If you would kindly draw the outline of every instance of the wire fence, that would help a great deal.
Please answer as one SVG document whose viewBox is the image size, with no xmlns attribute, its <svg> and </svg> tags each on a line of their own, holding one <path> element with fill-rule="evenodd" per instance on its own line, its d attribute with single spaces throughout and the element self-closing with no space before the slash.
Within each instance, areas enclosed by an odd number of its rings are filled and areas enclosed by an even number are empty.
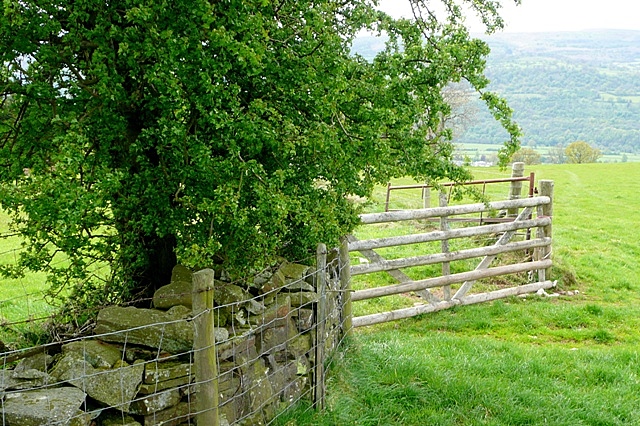
<svg viewBox="0 0 640 426">
<path fill-rule="evenodd" d="M 18 350 L 2 347 L 0 378 L 2 425 L 179 425 L 186 424 L 241 425 L 274 424 L 286 409 L 305 399 L 309 408 L 323 406 L 324 378 L 329 361 L 343 340 L 344 322 L 340 276 L 341 266 L 337 251 L 318 250 L 316 266 L 285 262 L 270 270 L 240 282 L 229 282 L 211 278 L 204 291 L 195 287 L 200 271 L 193 275 L 186 268 L 176 267 L 171 283 L 155 292 L 153 310 L 129 306 L 108 306 L 99 311 L 88 335 L 70 337 L 46 344 Z M 14 299 L 0 301 L 5 308 Z M 11 321 L 11 327 L 16 328 L 18 321 Z"/>
</svg>

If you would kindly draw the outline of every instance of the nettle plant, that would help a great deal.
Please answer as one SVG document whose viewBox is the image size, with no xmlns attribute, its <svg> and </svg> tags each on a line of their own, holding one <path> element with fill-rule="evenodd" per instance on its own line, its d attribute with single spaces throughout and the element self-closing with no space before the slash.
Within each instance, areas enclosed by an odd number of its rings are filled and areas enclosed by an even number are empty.
<svg viewBox="0 0 640 426">
<path fill-rule="evenodd" d="M 441 124 L 452 110 L 442 94 L 448 84 L 467 81 L 511 135 L 501 155 L 505 161 L 517 147 L 519 132 L 504 101 L 486 90 L 485 57 L 490 52 L 485 42 L 472 38 L 464 24 L 465 13 L 479 14 L 490 32 L 502 27 L 497 0 L 442 0 L 435 10 L 427 0 L 409 0 L 415 14 L 412 19 L 395 19 L 377 10 L 375 0 L 274 1 L 270 0 L 89 1 L 83 2 L 6 0 L 0 20 L 0 39 L 2 104 L 0 126 L 0 204 L 25 242 L 18 263 L 2 267 L 2 274 L 15 276 L 28 271 L 46 271 L 51 290 L 74 300 L 116 301 L 146 294 L 166 282 L 177 259 L 191 267 L 218 265 L 239 274 L 259 270 L 279 256 L 306 258 L 318 242 L 334 244 L 357 225 L 357 208 L 346 196 L 368 197 L 374 185 L 402 175 L 420 179 L 467 179 L 468 172 L 452 163 L 451 131 Z M 384 49 L 369 61 L 351 51 L 352 41 L 364 30 L 387 37 Z"/>
</svg>

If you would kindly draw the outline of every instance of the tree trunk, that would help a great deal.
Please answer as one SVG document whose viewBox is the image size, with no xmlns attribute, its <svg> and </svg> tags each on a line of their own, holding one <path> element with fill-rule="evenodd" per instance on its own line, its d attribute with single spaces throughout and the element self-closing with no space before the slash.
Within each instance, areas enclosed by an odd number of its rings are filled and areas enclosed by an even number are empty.
<svg viewBox="0 0 640 426">
<path fill-rule="evenodd" d="M 144 257 L 146 261 L 146 267 L 141 267 L 138 271 L 134 271 L 135 281 L 138 284 L 134 291 L 137 297 L 136 305 L 147 307 L 151 305 L 153 295 L 158 288 L 170 283 L 173 267 L 177 264 L 177 259 L 175 251 L 176 247 L 176 238 L 173 234 L 161 237 L 154 235 L 152 236 L 142 236 L 142 248 L 144 251 Z"/>
</svg>

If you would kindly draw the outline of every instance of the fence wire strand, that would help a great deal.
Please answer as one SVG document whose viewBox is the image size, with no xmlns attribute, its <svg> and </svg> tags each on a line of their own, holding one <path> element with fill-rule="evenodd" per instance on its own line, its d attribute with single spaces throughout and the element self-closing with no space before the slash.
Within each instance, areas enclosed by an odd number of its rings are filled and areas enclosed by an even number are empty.
<svg viewBox="0 0 640 426">
<path fill-rule="evenodd" d="M 105 329 L 99 313 L 98 326 L 92 335 L 75 336 L 39 346 L 19 349 L 2 349 L 3 368 L 0 372 L 0 396 L 3 425 L 15 424 L 12 410 L 15 401 L 33 394 L 46 399 L 44 411 L 65 417 L 64 421 L 52 417 L 49 424 L 67 424 L 72 419 L 81 425 L 108 419 L 113 424 L 130 425 L 132 420 L 142 424 L 194 424 L 198 416 L 209 409 L 217 408 L 222 425 L 274 424 L 289 406 L 300 405 L 312 410 L 317 385 L 314 373 L 316 362 L 322 363 L 323 372 L 327 373 L 337 347 L 343 342 L 342 317 L 339 311 L 342 297 L 339 276 L 341 266 L 336 257 L 326 265 L 326 293 L 317 295 L 317 271 L 311 266 L 297 279 L 287 278 L 276 286 L 242 287 L 243 281 L 215 282 L 214 295 L 223 295 L 240 287 L 245 297 L 241 300 L 218 300 L 212 309 L 216 334 L 215 349 L 216 377 L 200 378 L 194 372 L 195 350 L 193 346 L 176 348 L 183 332 L 189 334 L 201 316 L 210 314 L 212 310 L 195 313 L 179 307 L 180 316 L 150 323 L 133 324 L 125 329 Z M 196 406 L 198 387 L 214 382 L 219 386 L 219 406 L 200 410 Z M 76 407 L 62 409 L 48 393 L 76 388 L 83 397 Z M 28 317 L 5 322 L 5 328 L 27 323 L 39 324 L 55 318 L 55 313 L 34 318 L 33 311 L 27 309 Z M 29 305 L 40 296 L 34 292 L 0 301 L 0 313 L 5 319 L 4 307 L 11 303 L 25 302 Z M 331 308 L 323 320 L 324 336 L 318 336 L 317 303 L 327 303 Z M 318 344 L 331 347 L 326 359 L 316 360 Z M 156 340 L 150 347 L 141 344 L 141 335 Z M 103 395 L 97 383 L 111 388 L 112 394 Z M 137 308 L 122 306 L 115 316 Z M 247 281 L 254 283 L 265 277 L 263 272 Z M 176 299 L 191 294 L 172 294 Z M 161 313 L 167 316 L 172 308 Z M 279 271 L 273 270 L 270 279 Z"/>
</svg>

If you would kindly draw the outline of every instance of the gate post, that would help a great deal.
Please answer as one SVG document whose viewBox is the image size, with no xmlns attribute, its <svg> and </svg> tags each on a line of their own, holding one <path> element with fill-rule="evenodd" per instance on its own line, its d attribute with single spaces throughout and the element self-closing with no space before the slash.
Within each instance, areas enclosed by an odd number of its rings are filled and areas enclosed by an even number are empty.
<svg viewBox="0 0 640 426">
<path fill-rule="evenodd" d="M 316 334 L 314 386 L 314 407 L 319 410 L 324 410 L 325 392 L 324 368 L 326 337 L 326 311 L 327 305 L 326 282 L 326 273 L 327 251 L 325 244 L 318 244 L 316 260 L 316 291 L 318 294 L 318 301 L 316 305 Z"/>
<path fill-rule="evenodd" d="M 215 342 L 213 301 L 214 297 L 214 271 L 209 268 L 193 273 L 193 289 L 192 300 L 194 321 L 194 366 L 196 377 L 196 405 L 197 409 L 196 420 L 197 424 L 216 426 L 220 425 L 219 416 L 218 377 Z"/>
<path fill-rule="evenodd" d="M 342 310 L 343 322 L 342 327 L 343 333 L 346 337 L 352 333 L 352 312 L 351 289 L 351 280 L 350 261 L 348 245 L 348 238 L 344 237 L 342 240 L 339 253 L 340 262 L 339 263 L 339 271 L 342 296 Z"/>
<path fill-rule="evenodd" d="M 539 180 L 539 195 L 549 197 L 551 201 L 549 204 L 538 206 L 537 213 L 537 217 L 547 217 L 552 218 L 553 214 L 553 203 L 554 181 L 550 180 Z M 538 228 L 537 233 L 538 237 L 545 237 L 552 238 L 552 223 L 546 226 Z M 548 258 L 551 254 L 552 249 L 550 245 L 546 247 L 543 247 L 538 250 L 539 256 L 538 260 L 543 260 Z M 551 268 L 548 268 L 538 271 L 538 277 L 539 281 L 544 281 L 550 278 L 551 272 Z"/>
<path fill-rule="evenodd" d="M 444 215 L 440 217 L 440 231 L 447 231 L 450 229 L 449 224 L 448 217 Z M 447 207 L 448 205 L 447 194 L 441 190 L 439 198 L 439 207 Z M 444 300 L 448 301 L 451 300 L 451 285 L 443 286 L 443 294 Z M 442 275 L 446 276 L 450 275 L 450 262 L 442 262 Z M 441 242 L 441 253 L 449 253 L 449 240 L 443 239 Z"/>
<path fill-rule="evenodd" d="M 510 185 L 509 196 L 509 200 L 518 199 L 521 197 L 522 181 L 512 181 Z M 524 176 L 525 162 L 514 162 L 512 166 L 512 178 L 520 178 Z M 514 209 L 508 209 L 507 213 L 507 217 L 516 217 L 518 214 L 518 208 Z"/>
</svg>

